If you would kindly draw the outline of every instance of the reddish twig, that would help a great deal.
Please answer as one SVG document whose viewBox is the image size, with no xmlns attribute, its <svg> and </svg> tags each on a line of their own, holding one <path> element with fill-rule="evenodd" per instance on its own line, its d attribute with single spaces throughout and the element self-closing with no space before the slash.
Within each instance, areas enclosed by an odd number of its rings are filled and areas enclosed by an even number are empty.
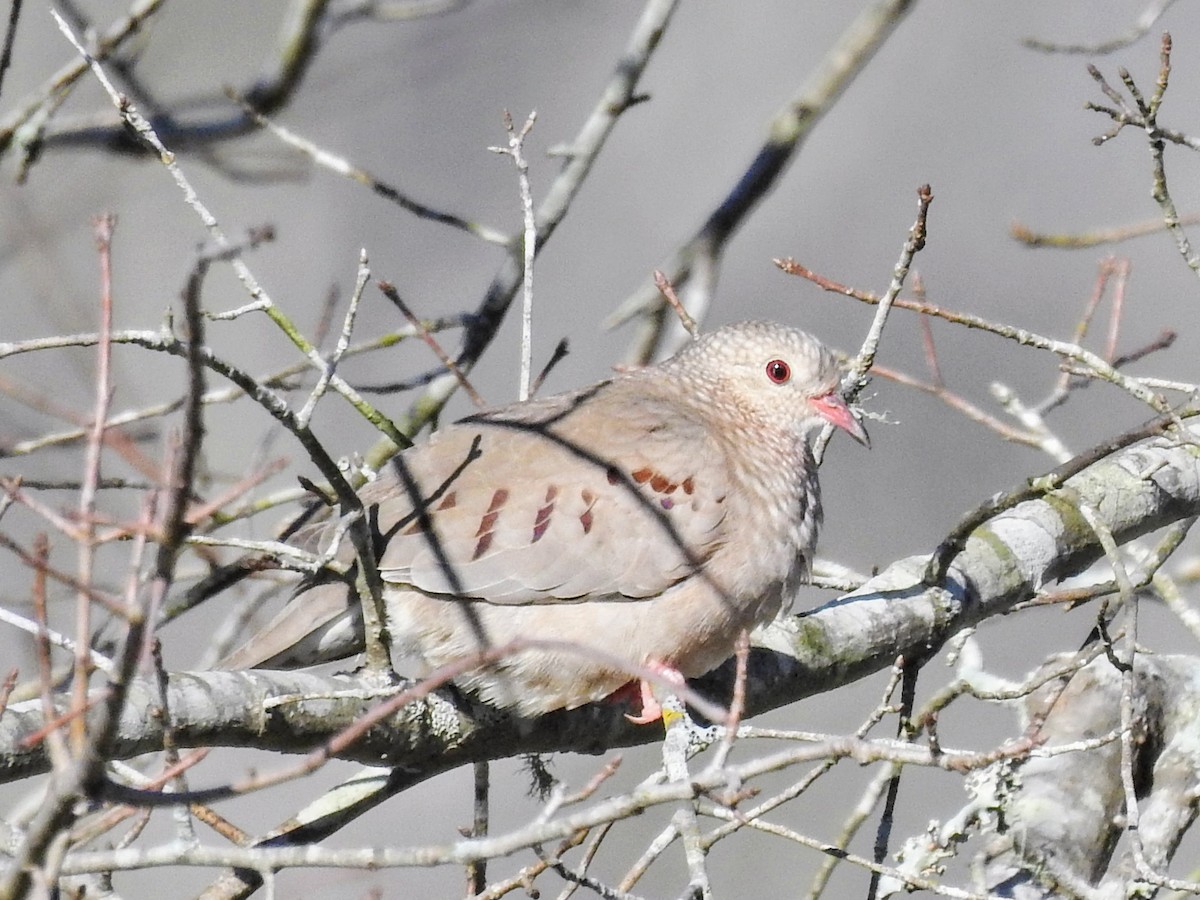
<svg viewBox="0 0 1200 900">
<path fill-rule="evenodd" d="M 257 471 L 236 482 L 216 497 L 204 503 L 193 506 L 186 514 L 186 520 L 189 525 L 196 525 L 277 473 L 286 469 L 289 462 L 286 458 L 280 458 L 270 462 Z"/>
<path fill-rule="evenodd" d="M 100 474 L 103 439 L 111 398 L 112 267 L 111 248 L 116 221 L 114 215 L 97 216 L 93 224 L 100 264 L 100 315 L 96 370 L 95 400 L 92 424 L 87 440 L 82 484 L 78 504 L 81 532 L 79 547 L 79 581 L 89 588 L 92 583 L 96 541 L 94 523 L 96 492 Z M 86 704 L 91 671 L 88 649 L 91 637 L 91 603 L 87 592 L 81 591 L 77 593 L 76 614 L 76 646 L 73 687 L 74 706 L 81 709 Z M 72 737 L 76 754 L 82 755 L 86 740 L 86 723 L 76 719 L 72 726 Z"/>
<path fill-rule="evenodd" d="M 932 385 L 938 388 L 945 387 L 931 326 L 927 317 L 920 317 L 918 321 L 921 332 L 922 343 L 927 367 L 930 373 Z M 914 293 L 920 301 L 925 301 L 925 294 L 923 281 L 918 274 L 914 272 L 913 285 Z"/>
<path fill-rule="evenodd" d="M 654 284 L 679 318 L 681 323 L 694 340 L 698 335 L 698 327 L 696 321 L 688 312 L 678 297 L 671 282 L 663 272 L 656 269 L 653 274 Z"/>
<path fill-rule="evenodd" d="M 477 407 L 486 407 L 486 403 L 472 385 L 464 372 L 443 349 L 425 326 L 412 312 L 400 297 L 394 285 L 386 281 L 379 281 L 377 285 L 379 289 L 399 310 L 411 326 L 415 328 L 425 342 L 433 351 L 448 371 L 452 373 Z"/>
<path fill-rule="evenodd" d="M 32 597 L 35 615 L 40 630 L 36 642 L 36 654 L 41 702 L 44 720 L 49 723 L 56 718 L 52 696 L 53 674 L 48 628 L 48 620 L 46 600 L 46 580 L 44 571 L 49 552 L 48 540 L 44 533 L 40 533 L 35 537 L 33 556 L 39 564 L 34 567 Z M 48 732 L 51 738 L 46 746 L 55 771 L 61 771 L 70 765 L 69 753 L 61 734 L 54 728 Z"/>
<path fill-rule="evenodd" d="M 934 396 L 969 419 L 993 431 L 1008 441 L 1034 447 L 1040 446 L 1040 441 L 1037 436 L 1015 428 L 1002 420 L 985 412 L 970 401 L 940 384 L 925 382 L 898 370 L 876 364 L 871 371 L 878 376 L 921 391 Z"/>
</svg>

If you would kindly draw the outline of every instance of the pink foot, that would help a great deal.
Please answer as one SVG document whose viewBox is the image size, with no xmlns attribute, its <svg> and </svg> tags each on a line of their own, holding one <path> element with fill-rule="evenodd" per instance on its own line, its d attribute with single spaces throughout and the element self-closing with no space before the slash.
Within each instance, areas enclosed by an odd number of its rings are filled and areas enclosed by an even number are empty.
<svg viewBox="0 0 1200 900">
<path fill-rule="evenodd" d="M 625 718 L 635 724 L 648 724 L 661 720 L 663 712 L 662 707 L 654 695 L 652 683 L 643 679 L 630 683 L 613 693 L 612 697 L 632 701 L 639 710 L 636 714 L 626 713 Z M 686 679 L 678 670 L 667 664 L 652 660 L 648 665 L 660 678 L 674 685 L 683 685 Z"/>
</svg>

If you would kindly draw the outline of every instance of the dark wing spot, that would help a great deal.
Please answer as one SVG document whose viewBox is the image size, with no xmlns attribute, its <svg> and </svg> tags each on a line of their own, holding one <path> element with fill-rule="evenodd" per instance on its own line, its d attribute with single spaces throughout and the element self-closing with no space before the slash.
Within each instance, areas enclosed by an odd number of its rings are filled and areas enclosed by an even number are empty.
<svg viewBox="0 0 1200 900">
<path fill-rule="evenodd" d="M 488 533 L 496 526 L 496 521 L 509 498 L 509 492 L 505 491 L 503 487 L 499 487 L 492 495 L 492 502 L 487 507 L 487 511 L 479 521 L 479 528 L 475 533 L 476 538 Z"/>
<path fill-rule="evenodd" d="M 457 496 L 455 491 L 448 491 L 437 506 L 435 511 L 440 511 L 454 508 L 457 504 Z M 414 517 L 413 521 L 399 533 L 403 535 L 412 535 L 420 533 L 424 531 L 421 521 L 421 517 L 414 513 Z"/>
<path fill-rule="evenodd" d="M 539 508 L 536 514 L 532 537 L 532 542 L 537 542 L 545 533 L 550 523 L 551 515 L 554 509 L 558 488 L 552 484 L 547 490 L 545 497 L 545 504 Z"/>
<path fill-rule="evenodd" d="M 482 517 L 476 533 L 476 537 L 480 537 L 486 535 L 490 536 L 499 515 L 499 512 L 488 512 Z"/>
<path fill-rule="evenodd" d="M 606 468 L 606 476 L 609 484 L 615 485 L 621 482 L 621 476 L 618 470 L 613 467 Z"/>
<path fill-rule="evenodd" d="M 480 536 L 473 551 L 472 560 L 478 560 L 488 549 L 493 539 L 493 534 L 489 531 Z"/>
<path fill-rule="evenodd" d="M 579 519 L 583 528 L 584 534 L 590 533 L 594 519 L 592 511 L 596 501 L 596 495 L 591 491 L 585 488 L 581 490 L 581 497 L 587 506 L 583 513 L 579 515 Z"/>
<path fill-rule="evenodd" d="M 489 545 L 491 541 L 491 535 L 500 512 L 508 498 L 510 492 L 505 489 L 497 489 L 494 493 L 487 512 L 482 517 L 475 536 L 480 538 L 480 544 L 484 545 L 482 550 L 477 544 L 474 558 L 478 558 L 478 556 L 487 549 L 484 538 Z"/>
</svg>

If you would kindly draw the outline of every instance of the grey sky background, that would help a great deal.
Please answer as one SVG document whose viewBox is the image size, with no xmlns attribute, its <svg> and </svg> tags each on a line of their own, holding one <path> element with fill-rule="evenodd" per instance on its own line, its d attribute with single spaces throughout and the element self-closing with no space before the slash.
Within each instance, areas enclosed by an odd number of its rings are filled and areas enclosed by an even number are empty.
<svg viewBox="0 0 1200 900">
<path fill-rule="evenodd" d="M 1158 70 L 1158 35 L 1174 34 L 1174 70 L 1161 121 L 1194 134 L 1200 73 L 1200 25 L 1191 4 L 1177 4 L 1143 40 L 1109 56 L 1045 55 L 1020 46 L 1025 36 L 1080 44 L 1107 40 L 1130 30 L 1145 4 L 1121 0 L 974 2 L 924 0 L 913 11 L 807 142 L 790 170 L 729 246 L 708 326 L 755 316 L 798 324 L 846 350 L 856 350 L 874 311 L 777 271 L 771 258 L 789 256 L 837 281 L 882 293 L 915 213 L 917 185 L 933 185 L 928 247 L 915 260 L 930 301 L 1068 340 L 1107 249 L 1029 250 L 1007 236 L 1014 220 L 1037 230 L 1079 231 L 1155 219 L 1147 142 L 1132 131 L 1100 148 L 1090 143 L 1110 122 L 1082 105 L 1105 100 L 1084 67 L 1093 60 L 1114 84 L 1123 64 L 1149 92 Z M 631 330 L 604 331 L 602 321 L 699 225 L 751 160 L 774 111 L 791 96 L 863 3 L 693 2 L 681 4 L 640 86 L 651 100 L 625 113 L 586 186 L 536 266 L 535 362 L 567 336 L 573 353 L 550 375 L 547 392 L 597 380 L 623 355 Z M 486 149 L 505 140 L 501 112 L 539 113 L 528 151 L 536 199 L 560 167 L 543 151 L 572 137 L 598 96 L 642 8 L 621 0 L 477 0 L 455 14 L 400 24 L 349 27 L 331 37 L 279 122 L 433 206 L 507 230 L 520 227 L 517 182 L 510 162 Z M 95 330 L 99 281 L 89 218 L 115 211 L 116 325 L 150 329 L 175 304 L 203 230 L 162 167 L 147 160 L 51 148 L 22 187 L 13 184 L 11 158 L 0 174 L 0 341 Z M 503 257 L 499 249 L 405 213 L 352 182 L 313 168 L 275 140 L 260 134 L 212 149 L 224 166 L 286 177 L 235 181 L 194 151 L 179 160 L 228 234 L 271 223 L 278 238 L 246 259 L 277 304 L 310 331 L 332 286 L 350 293 L 359 248 L 367 248 L 375 278 L 393 281 L 414 311 L 429 316 L 473 309 Z M 964 511 L 1054 464 L 1034 451 L 1005 443 L 932 399 L 877 379 L 864 405 L 887 420 L 871 423 L 872 451 L 835 439 L 822 477 L 828 518 L 819 553 L 862 570 L 932 549 Z M 222 85 L 247 86 L 271 54 L 285 2 L 197 2 L 170 4 L 139 41 L 141 78 L 167 101 L 220 96 Z M 1139 347 L 1168 326 L 1181 332 L 1177 344 L 1134 370 L 1194 382 L 1197 373 L 1196 280 L 1164 233 L 1112 248 L 1133 260 L 1119 349 Z M 949 386 L 996 413 L 987 385 L 999 379 L 1035 403 L 1057 376 L 1053 360 L 989 336 L 934 322 L 943 375 Z M 454 772 L 393 801 L 332 843 L 450 841 L 469 818 L 468 777 Z M 237 479 L 260 457 L 289 456 L 293 464 L 274 484 L 314 472 L 300 449 L 247 403 L 210 413 L 207 468 L 220 479 Z M 989 668 L 1018 676 L 1054 649 L 1077 646 L 1091 625 L 1088 611 L 1053 611 L 986 626 Z M 736 879 L 754 876 L 757 896 L 790 896 L 818 858 L 762 837 L 716 851 L 713 866 L 731 897 Z M 376 884 L 389 896 L 459 895 L 460 872 L 294 873 L 282 877 L 280 896 L 361 897 Z M 0 111 L 9 109 L 72 55 L 41 3 L 28 3 Z M 93 356 L 79 351 L 0 360 L 0 375 L 35 386 L 84 415 L 91 405 Z M 1083 449 L 1148 417 L 1117 390 L 1093 385 L 1051 420 L 1072 450 Z M 179 395 L 183 368 L 141 350 L 117 349 L 114 409 L 135 408 Z M 297 360 L 286 339 L 261 319 L 211 325 L 210 343 L 254 372 L 265 372 Z M 776 713 L 773 720 L 798 728 L 852 728 L 875 704 L 881 681 Z M 472 381 L 495 404 L 516 398 L 519 326 L 513 315 Z M 792 824 L 824 838 L 835 834 L 865 775 L 852 772 L 819 789 Z M 433 366 L 428 349 L 415 342 L 346 367 L 350 380 L 382 383 Z M 896 312 L 885 334 L 880 363 L 925 377 L 920 334 L 912 314 Z M 353 453 L 374 441 L 373 430 L 330 398 L 318 414 L 318 428 L 336 454 Z M 501 764 L 497 831 L 537 814 L 514 764 Z M 908 782 L 902 837 L 958 807 L 960 796 L 920 796 L 921 775 Z M 1187 150 L 1168 148 L 1167 171 L 1181 213 L 1199 208 L 1195 163 Z M 165 635 L 181 667 L 224 610 L 220 600 Z M 8 443 L 48 431 L 52 421 L 0 397 L 0 437 Z M 76 452 L 0 460 L 4 474 L 76 474 Z M 204 293 L 208 309 L 232 309 L 247 299 L 229 271 L 217 270 Z M 400 324 L 391 306 L 370 289 L 356 334 L 363 337 Z M 29 572 L 2 556 L 5 604 L 27 602 Z M 644 822 L 609 848 L 612 874 L 656 828 Z M 87 78 L 64 112 L 113 115 Z M 285 788 L 272 809 L 257 801 L 229 807 L 266 828 L 289 803 Z M 950 725 L 950 739 L 1001 740 L 1006 722 Z M 31 665 L 27 642 L 0 628 L 0 656 Z M 620 784 L 636 783 L 653 763 L 653 751 L 629 755 Z M 585 781 L 597 759 L 562 759 L 558 774 Z M 862 896 L 864 875 L 846 870 L 834 896 Z M 153 875 L 126 879 L 128 896 L 156 896 Z M 98 24 L 124 12 L 121 3 L 94 3 L 87 9 Z M 1149 614 L 1148 641 L 1172 641 L 1171 625 Z M 671 889 L 673 873 L 640 886 L 649 897 Z M 28 516 L 0 526 L 28 535 Z M 399 412 L 405 397 L 380 401 Z M 243 536 L 265 537 L 263 521 Z M 460 396 L 449 413 L 470 411 Z"/>
</svg>

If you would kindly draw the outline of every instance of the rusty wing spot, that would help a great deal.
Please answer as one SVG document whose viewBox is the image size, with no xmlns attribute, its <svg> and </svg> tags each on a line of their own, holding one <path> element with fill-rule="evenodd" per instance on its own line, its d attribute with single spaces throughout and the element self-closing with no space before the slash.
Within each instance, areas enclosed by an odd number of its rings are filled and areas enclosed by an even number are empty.
<svg viewBox="0 0 1200 900">
<path fill-rule="evenodd" d="M 440 511 L 454 508 L 457 504 L 456 491 L 450 491 L 445 495 L 437 506 L 435 511 Z M 414 511 L 414 521 L 402 530 L 400 534 L 407 535 L 412 535 L 420 533 L 424 531 L 420 516 Z"/>
<path fill-rule="evenodd" d="M 544 505 L 539 508 L 536 515 L 533 530 L 532 542 L 536 542 L 541 539 L 549 525 L 558 491 L 557 486 L 551 485 L 546 492 Z"/>
<path fill-rule="evenodd" d="M 487 512 L 482 518 L 476 533 L 476 538 L 491 532 L 508 497 L 509 492 L 505 489 L 497 489 L 494 493 Z"/>
<path fill-rule="evenodd" d="M 472 555 L 472 560 L 478 560 L 488 549 L 493 539 L 493 534 L 489 531 L 481 535 L 477 542 Z"/>
<path fill-rule="evenodd" d="M 693 477 L 689 476 L 682 481 L 681 486 L 685 494 L 689 495 L 693 494 L 695 487 Z"/>
<path fill-rule="evenodd" d="M 591 491 L 584 488 L 581 492 L 581 497 L 587 506 L 583 513 L 580 514 L 579 519 L 583 528 L 584 534 L 589 534 L 593 524 L 593 515 L 592 510 L 596 501 L 596 495 Z"/>
<path fill-rule="evenodd" d="M 650 481 L 651 488 L 658 493 L 665 493 L 669 494 L 676 490 L 678 485 L 669 481 L 666 477 L 656 473 Z"/>
<path fill-rule="evenodd" d="M 471 560 L 477 559 L 487 551 L 493 539 L 493 529 L 502 509 L 508 498 L 510 492 L 506 489 L 497 489 L 494 493 L 487 512 L 482 516 L 476 534 L 478 539 Z"/>
<path fill-rule="evenodd" d="M 647 484 L 652 491 L 659 494 L 671 494 L 681 487 L 680 483 L 674 482 L 664 475 L 648 466 L 644 466 L 632 472 L 630 477 L 638 484 Z M 689 476 L 682 484 L 685 492 L 689 494 L 694 490 L 694 484 Z M 669 509 L 670 505 L 664 503 L 664 507 Z"/>
</svg>

